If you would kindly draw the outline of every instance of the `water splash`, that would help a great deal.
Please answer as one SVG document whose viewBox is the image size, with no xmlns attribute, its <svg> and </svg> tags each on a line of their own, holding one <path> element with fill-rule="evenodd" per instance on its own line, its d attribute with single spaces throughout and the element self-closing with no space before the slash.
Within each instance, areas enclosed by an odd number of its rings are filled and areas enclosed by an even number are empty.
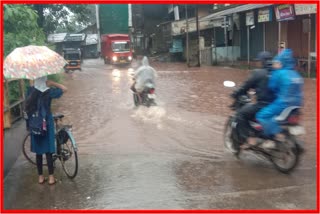
<svg viewBox="0 0 320 214">
<path fill-rule="evenodd" d="M 165 109 L 163 107 L 159 106 L 152 106 L 148 108 L 148 107 L 143 106 L 139 106 L 134 112 L 131 116 L 131 117 L 135 118 L 144 122 L 155 124 L 156 124 L 159 129 L 162 129 L 162 123 L 163 119 L 165 119 L 167 113 Z"/>
</svg>

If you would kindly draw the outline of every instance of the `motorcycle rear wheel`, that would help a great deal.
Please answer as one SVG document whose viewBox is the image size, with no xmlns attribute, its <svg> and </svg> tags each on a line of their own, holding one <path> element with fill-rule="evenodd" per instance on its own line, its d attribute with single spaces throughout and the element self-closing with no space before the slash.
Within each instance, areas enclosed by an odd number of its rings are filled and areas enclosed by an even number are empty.
<svg viewBox="0 0 320 214">
<path fill-rule="evenodd" d="M 286 141 L 281 144 L 283 145 L 278 145 L 279 149 L 276 150 L 271 152 L 270 159 L 276 169 L 283 173 L 288 173 L 295 168 L 299 160 L 299 154 L 297 145 L 295 140 L 294 137 L 286 135 Z"/>
</svg>

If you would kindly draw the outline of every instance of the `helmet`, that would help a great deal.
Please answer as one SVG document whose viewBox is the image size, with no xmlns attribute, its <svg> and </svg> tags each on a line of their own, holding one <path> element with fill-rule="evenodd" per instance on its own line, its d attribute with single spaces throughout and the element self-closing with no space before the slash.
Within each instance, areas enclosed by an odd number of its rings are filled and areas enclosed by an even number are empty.
<svg viewBox="0 0 320 214">
<path fill-rule="evenodd" d="M 267 51 L 262 51 L 264 52 L 260 52 L 257 56 L 257 59 L 255 59 L 262 62 L 263 68 L 270 69 L 272 68 L 272 57 L 271 53 Z"/>
</svg>

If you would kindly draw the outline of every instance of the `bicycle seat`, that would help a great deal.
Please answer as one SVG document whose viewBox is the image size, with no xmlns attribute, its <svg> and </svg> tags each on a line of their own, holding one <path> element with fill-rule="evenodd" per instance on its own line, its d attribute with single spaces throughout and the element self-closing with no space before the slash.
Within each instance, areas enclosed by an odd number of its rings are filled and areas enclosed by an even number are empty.
<svg viewBox="0 0 320 214">
<path fill-rule="evenodd" d="M 53 117 L 55 120 L 63 118 L 65 116 L 62 114 L 58 114 L 60 113 L 53 115 Z"/>
</svg>

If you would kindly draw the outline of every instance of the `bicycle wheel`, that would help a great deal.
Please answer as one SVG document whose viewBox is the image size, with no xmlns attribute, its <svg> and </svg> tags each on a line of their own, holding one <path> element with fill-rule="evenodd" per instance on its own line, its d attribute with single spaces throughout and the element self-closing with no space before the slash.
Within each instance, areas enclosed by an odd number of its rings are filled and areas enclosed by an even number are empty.
<svg viewBox="0 0 320 214">
<path fill-rule="evenodd" d="M 32 164 L 36 165 L 36 154 L 32 152 L 31 151 L 31 136 L 29 132 L 24 139 L 23 142 L 22 146 L 22 150 L 23 154 L 28 161 Z M 43 165 L 47 165 L 46 158 L 43 158 Z"/>
<path fill-rule="evenodd" d="M 78 158 L 76 148 L 75 148 L 73 143 L 75 143 L 71 133 L 66 131 L 67 130 L 63 129 L 58 133 L 57 138 L 57 147 L 59 160 L 60 160 L 64 171 L 68 177 L 72 179 L 77 175 L 78 169 Z"/>
</svg>

